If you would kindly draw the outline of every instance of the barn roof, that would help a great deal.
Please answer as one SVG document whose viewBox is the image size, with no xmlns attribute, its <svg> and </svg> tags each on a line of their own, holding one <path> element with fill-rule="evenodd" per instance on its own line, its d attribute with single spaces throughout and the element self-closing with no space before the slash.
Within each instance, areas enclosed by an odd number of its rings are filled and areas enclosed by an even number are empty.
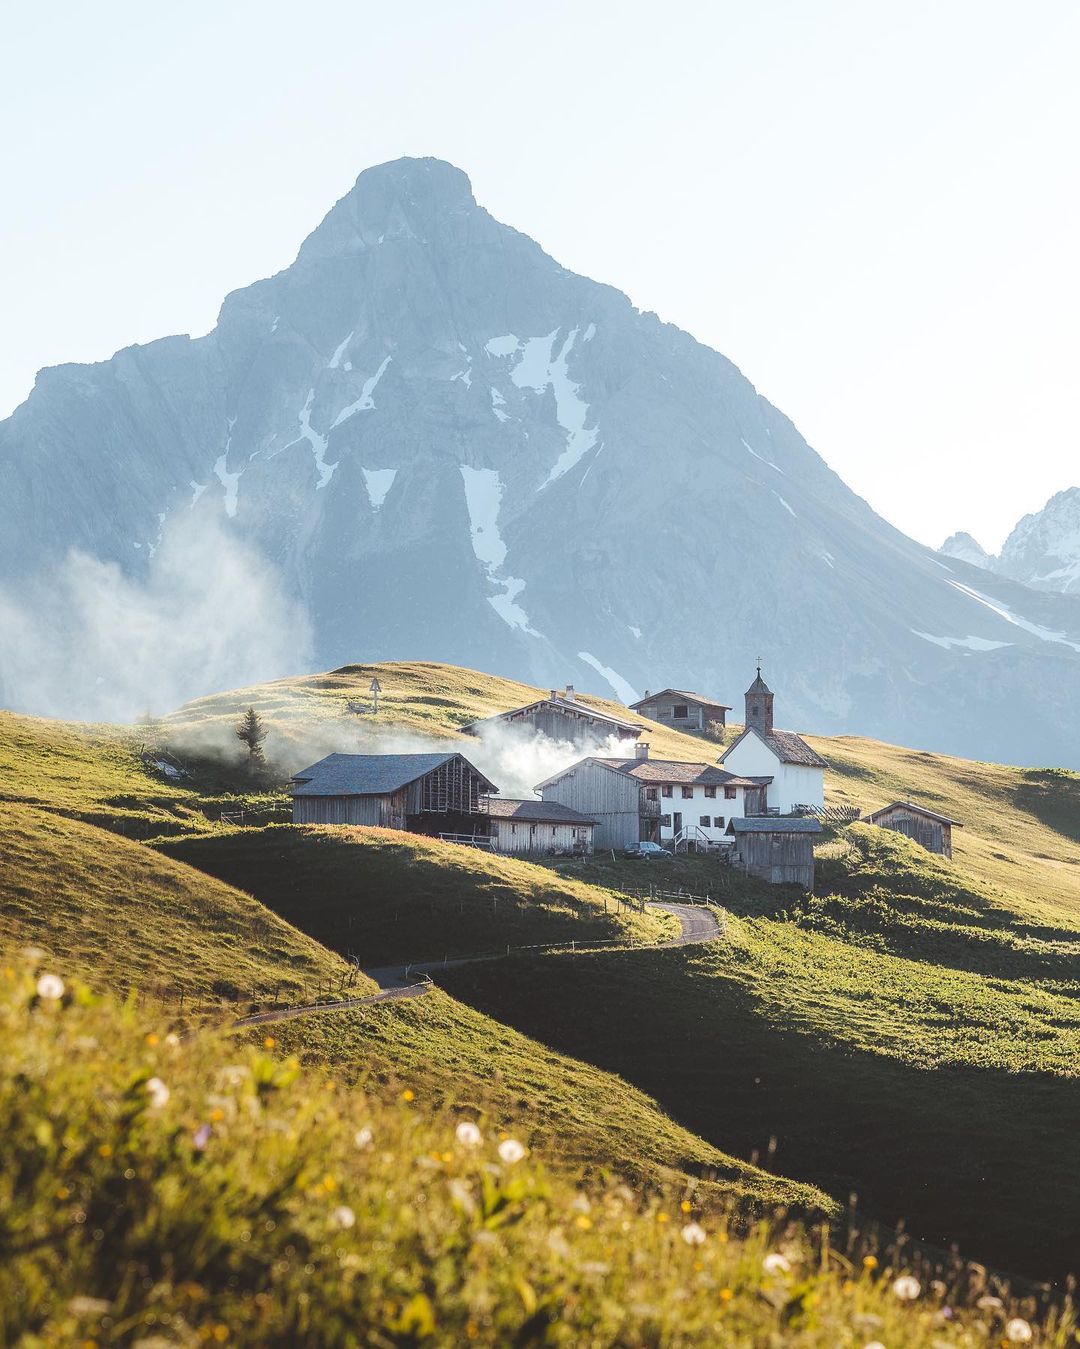
<svg viewBox="0 0 1080 1349">
<path fill-rule="evenodd" d="M 519 800 L 503 798 L 492 798 L 486 802 L 491 817 L 530 823 L 591 825 L 599 823 L 594 819 L 560 803 L 532 800 Z"/>
<path fill-rule="evenodd" d="M 726 832 L 735 834 L 746 833 L 790 833 L 813 834 L 821 832 L 821 825 L 817 819 L 810 817 L 772 817 L 767 816 L 736 819 L 731 819 Z"/>
<path fill-rule="evenodd" d="M 873 812 L 864 818 L 863 823 L 875 823 L 881 817 L 897 809 L 905 810 L 943 824 L 963 828 L 962 822 L 943 815 L 909 801 L 896 801 Z"/>
<path fill-rule="evenodd" d="M 803 738 L 796 733 L 787 731 L 776 731 L 766 734 L 753 727 L 747 727 L 730 746 L 725 749 L 719 758 L 721 763 L 749 734 L 755 734 L 764 742 L 783 763 L 822 768 L 828 767 L 827 762 L 811 748 Z"/>
<path fill-rule="evenodd" d="M 296 774 L 291 780 L 292 795 L 329 796 L 362 796 L 390 794 L 414 782 L 461 755 L 451 753 L 362 755 L 334 753 Z M 468 760 L 463 761 L 478 774 L 488 790 L 498 791 Z"/>
<path fill-rule="evenodd" d="M 557 695 L 538 699 L 530 703 L 469 723 L 461 728 L 465 732 L 474 734 L 478 727 L 501 721 L 506 721 L 544 706 L 548 706 L 588 721 L 592 721 L 605 728 L 635 736 L 645 728 L 639 723 L 630 722 L 601 711 L 577 700 Z"/>
<path fill-rule="evenodd" d="M 750 786 L 762 786 L 772 781 L 772 777 L 744 777 L 702 762 L 668 761 L 655 759 L 621 758 L 591 756 L 562 770 L 539 785 L 538 789 L 545 787 L 581 764 L 593 762 L 647 784 L 657 785 Z"/>
<path fill-rule="evenodd" d="M 709 707 L 719 708 L 728 711 L 733 710 L 729 705 L 721 704 L 716 700 L 700 694 L 680 689 L 667 688 L 654 693 L 647 694 L 645 698 L 629 705 L 633 711 L 668 695 L 681 698 Z"/>
</svg>

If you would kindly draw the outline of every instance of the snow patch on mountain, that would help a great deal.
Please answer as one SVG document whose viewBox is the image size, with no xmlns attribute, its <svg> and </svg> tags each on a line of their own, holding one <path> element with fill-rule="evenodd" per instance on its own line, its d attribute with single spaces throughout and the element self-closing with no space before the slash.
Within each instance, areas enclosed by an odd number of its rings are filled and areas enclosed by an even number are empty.
<svg viewBox="0 0 1080 1349">
<path fill-rule="evenodd" d="M 311 447 L 318 476 L 316 491 L 324 488 L 332 478 L 337 466 L 336 464 L 328 464 L 325 460 L 325 453 L 327 446 L 327 436 L 315 431 L 310 422 L 310 417 L 315 395 L 315 388 L 310 388 L 305 403 L 298 415 L 301 429 L 301 439 L 306 439 Z"/>
<path fill-rule="evenodd" d="M 388 355 L 383 360 L 375 373 L 365 381 L 360 397 L 342 409 L 337 415 L 330 429 L 333 430 L 355 414 L 361 411 L 373 410 L 375 406 L 373 394 L 385 371 L 391 362 L 392 357 Z"/>
<path fill-rule="evenodd" d="M 506 400 L 502 394 L 492 386 L 490 389 L 490 397 L 493 414 L 501 422 L 505 422 L 510 419 L 508 414 L 502 410 L 506 405 Z"/>
<path fill-rule="evenodd" d="M 231 418 L 228 422 L 228 434 L 223 452 L 215 462 L 213 471 L 224 489 L 224 508 L 227 516 L 235 518 L 238 502 L 238 485 L 242 470 L 235 473 L 229 473 L 227 466 L 228 455 L 231 447 L 232 433 L 236 418 Z"/>
<path fill-rule="evenodd" d="M 749 444 L 745 438 L 740 437 L 741 443 L 753 457 L 782 475 L 785 473 L 780 467 L 757 451 Z"/>
<path fill-rule="evenodd" d="M 600 662 L 595 656 L 586 651 L 579 651 L 577 657 L 596 670 L 608 683 L 615 692 L 619 700 L 626 705 L 639 701 L 639 695 L 631 683 L 616 671 Z"/>
<path fill-rule="evenodd" d="M 347 348 L 351 342 L 355 334 L 354 328 L 339 345 L 334 352 L 328 365 L 328 368 L 335 369 L 339 367 L 342 358 Z"/>
<path fill-rule="evenodd" d="M 958 581 L 950 580 L 948 584 L 979 603 L 1007 622 L 1047 642 L 1065 645 L 1080 653 L 1080 643 L 1072 642 L 1064 633 L 1048 629 L 1016 615 L 1003 604 L 992 600 L 978 591 Z"/>
<path fill-rule="evenodd" d="M 960 648 L 976 651 L 990 651 L 1013 645 L 1011 643 L 972 636 L 964 637 L 940 637 L 915 629 L 911 629 L 912 633 L 924 640 L 947 650 L 954 648 Z"/>
<path fill-rule="evenodd" d="M 774 494 L 780 503 L 794 518 L 798 518 L 797 514 L 787 501 L 778 493 L 774 491 Z"/>
<path fill-rule="evenodd" d="M 497 525 L 503 493 L 503 486 L 498 471 L 493 469 L 479 469 L 466 465 L 460 465 L 470 523 L 470 530 L 474 554 L 483 566 L 489 579 L 502 588 L 502 593 L 487 597 L 490 605 L 507 625 L 534 635 L 539 635 L 531 625 L 527 614 L 515 600 L 526 584 L 522 578 L 499 575 L 508 552 Z"/>
<path fill-rule="evenodd" d="M 398 469 L 379 469 L 373 470 L 362 468 L 364 478 L 370 502 L 374 510 L 380 510 L 390 490 L 397 475 Z"/>
</svg>

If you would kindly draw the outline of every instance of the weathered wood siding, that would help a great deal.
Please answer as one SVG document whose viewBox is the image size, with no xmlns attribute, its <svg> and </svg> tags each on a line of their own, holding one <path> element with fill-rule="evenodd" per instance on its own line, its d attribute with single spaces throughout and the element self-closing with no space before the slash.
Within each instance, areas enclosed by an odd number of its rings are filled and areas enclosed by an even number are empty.
<svg viewBox="0 0 1080 1349">
<path fill-rule="evenodd" d="M 570 853 L 576 851 L 592 852 L 592 826 L 539 822 L 517 821 L 495 818 L 490 821 L 495 850 L 501 853 L 519 855 L 545 855 L 557 852 Z"/>
<path fill-rule="evenodd" d="M 929 851 L 952 859 L 952 828 L 950 824 L 930 819 L 916 811 L 912 811 L 902 806 L 895 806 L 878 815 L 874 822 L 877 826 L 898 832 L 918 843 Z"/>
<path fill-rule="evenodd" d="M 637 732 L 622 731 L 609 723 L 591 717 L 585 707 L 579 712 L 566 711 L 552 705 L 544 705 L 530 710 L 509 713 L 498 719 L 509 725 L 526 726 L 553 739 L 567 741 L 576 745 L 594 745 L 614 735 L 631 742 L 637 739 Z"/>
<path fill-rule="evenodd" d="M 737 835 L 736 852 L 749 874 L 773 884 L 796 884 L 807 890 L 812 889 L 814 881 L 813 835 L 777 833 L 749 833 Z"/>
<path fill-rule="evenodd" d="M 696 701 L 666 695 L 661 698 L 652 698 L 635 709 L 639 714 L 662 724 L 689 731 L 705 730 L 710 721 L 722 726 L 726 724 L 726 712 L 723 707 L 706 705 Z M 685 708 L 687 714 L 676 716 L 676 708 Z"/>
<path fill-rule="evenodd" d="M 587 761 L 576 766 L 542 791 L 543 800 L 561 803 L 598 822 L 594 830 L 593 843 L 595 849 L 621 849 L 636 846 L 640 840 L 639 783 L 634 779 L 595 763 Z"/>
<path fill-rule="evenodd" d="M 293 822 L 297 824 L 332 824 L 388 826 L 390 817 L 390 797 L 348 796 L 325 797 L 306 795 L 298 795 L 293 798 Z"/>
</svg>

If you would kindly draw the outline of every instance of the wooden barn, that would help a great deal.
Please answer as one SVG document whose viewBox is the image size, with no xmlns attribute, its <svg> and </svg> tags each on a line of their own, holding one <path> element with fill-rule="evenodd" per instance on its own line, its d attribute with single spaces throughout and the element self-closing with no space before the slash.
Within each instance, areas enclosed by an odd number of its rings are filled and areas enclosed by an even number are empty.
<svg viewBox="0 0 1080 1349">
<path fill-rule="evenodd" d="M 727 832 L 735 837 L 733 861 L 750 875 L 774 884 L 796 884 L 809 891 L 814 885 L 814 839 L 821 831 L 821 825 L 815 818 L 762 817 L 758 818 L 732 819 Z"/>
<path fill-rule="evenodd" d="M 573 744 L 597 746 L 613 738 L 635 742 L 644 728 L 640 723 L 632 723 L 609 715 L 579 701 L 573 686 L 569 684 L 563 693 L 553 689 L 547 697 L 507 712 L 471 723 L 462 728 L 467 734 L 480 735 L 487 729 L 499 726 L 524 728 L 559 741 L 568 741 Z"/>
<path fill-rule="evenodd" d="M 585 855 L 592 854 L 595 820 L 568 807 L 555 802 L 490 798 L 485 802 L 490 819 L 490 835 L 493 850 L 500 853 L 523 855 Z"/>
<path fill-rule="evenodd" d="M 293 799 L 293 823 L 371 825 L 426 834 L 488 834 L 487 799 L 499 789 L 459 753 L 360 755 L 335 753 L 328 756 L 291 778 L 290 789 Z"/>
<path fill-rule="evenodd" d="M 701 695 L 681 690 L 668 688 L 656 693 L 646 692 L 644 699 L 630 705 L 632 710 L 649 719 L 687 732 L 704 732 L 712 722 L 722 727 L 726 725 L 726 714 L 731 708 Z"/>
<path fill-rule="evenodd" d="M 864 822 L 901 833 L 923 846 L 928 851 L 952 859 L 952 829 L 963 827 L 960 822 L 910 802 L 897 801 L 876 811 L 865 818 Z"/>
</svg>

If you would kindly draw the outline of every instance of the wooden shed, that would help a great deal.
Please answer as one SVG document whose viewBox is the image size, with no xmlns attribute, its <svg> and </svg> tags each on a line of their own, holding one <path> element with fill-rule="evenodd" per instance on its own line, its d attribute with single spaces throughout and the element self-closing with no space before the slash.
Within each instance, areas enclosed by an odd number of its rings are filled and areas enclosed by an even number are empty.
<svg viewBox="0 0 1080 1349">
<path fill-rule="evenodd" d="M 292 777 L 293 823 L 371 825 L 426 834 L 486 834 L 488 830 L 486 799 L 499 790 L 460 753 L 366 755 L 332 754 Z"/>
<path fill-rule="evenodd" d="M 735 838 L 734 861 L 749 874 L 773 884 L 794 884 L 808 890 L 813 888 L 815 871 L 813 849 L 815 836 L 821 833 L 821 825 L 815 818 L 763 817 L 731 820 L 727 832 Z"/>
<path fill-rule="evenodd" d="M 585 855 L 593 852 L 593 836 L 596 820 L 556 802 L 496 798 L 489 798 L 485 803 L 490 817 L 490 833 L 493 850 L 500 853 L 522 855 Z"/>
<path fill-rule="evenodd" d="M 897 801 L 876 811 L 865 818 L 864 822 L 901 833 L 923 846 L 928 851 L 952 859 L 952 828 L 963 827 L 960 822 L 910 802 Z"/>
<path fill-rule="evenodd" d="M 462 728 L 467 734 L 482 735 L 485 730 L 497 726 L 518 727 L 542 734 L 554 740 L 566 741 L 579 746 L 598 746 L 612 738 L 634 743 L 645 728 L 641 724 L 614 717 L 580 701 L 572 685 L 568 685 L 563 693 L 553 689 L 547 697 L 497 715 L 470 723 Z"/>
<path fill-rule="evenodd" d="M 692 732 L 704 732 L 712 722 L 722 727 L 726 725 L 726 714 L 731 708 L 705 696 L 682 690 L 668 688 L 656 693 L 647 692 L 644 698 L 630 706 L 632 710 L 649 719 L 677 729 Z"/>
</svg>

